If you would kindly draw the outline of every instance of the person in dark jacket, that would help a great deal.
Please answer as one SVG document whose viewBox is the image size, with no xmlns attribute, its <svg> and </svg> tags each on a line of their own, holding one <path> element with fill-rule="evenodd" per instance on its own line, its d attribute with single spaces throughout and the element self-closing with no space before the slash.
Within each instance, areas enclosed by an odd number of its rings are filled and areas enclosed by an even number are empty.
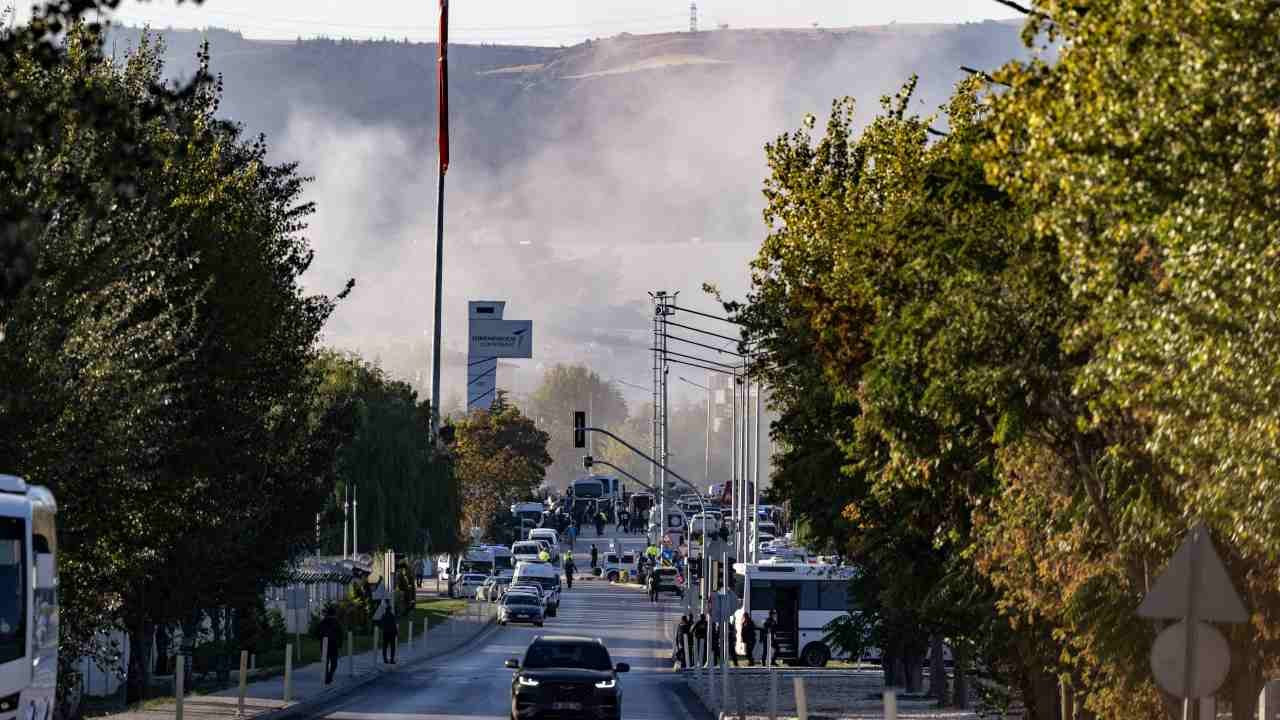
<svg viewBox="0 0 1280 720">
<path fill-rule="evenodd" d="M 327 654 L 325 672 L 325 685 L 331 684 L 337 668 L 341 645 L 342 629 L 336 617 L 336 609 L 332 604 L 324 609 L 324 616 L 318 625 L 318 633 L 320 638 L 326 645 Z"/>
<path fill-rule="evenodd" d="M 717 622 L 710 623 L 711 629 L 713 661 L 713 666 L 717 666 L 721 664 L 723 655 L 721 623 Z"/>
<path fill-rule="evenodd" d="M 593 543 L 590 549 L 590 566 L 592 570 L 598 567 L 598 550 L 597 546 Z"/>
<path fill-rule="evenodd" d="M 679 655 L 679 661 L 682 668 L 688 668 L 692 666 L 696 657 L 693 647 L 693 627 L 692 616 L 688 613 L 684 613 L 676 629 L 676 642 Z"/>
<path fill-rule="evenodd" d="M 750 613 L 744 611 L 740 629 L 745 649 L 747 664 L 750 668 L 753 664 L 754 653 L 757 640 L 758 629 L 753 620 Z"/>
<path fill-rule="evenodd" d="M 398 635 L 398 619 L 389 600 L 384 600 L 383 611 L 378 623 L 382 636 L 382 652 L 384 664 L 396 664 L 396 655 Z"/>
<path fill-rule="evenodd" d="M 776 656 L 776 641 L 777 619 L 775 610 L 770 610 L 763 626 L 762 637 L 763 641 L 762 662 L 766 665 L 772 665 L 776 664 L 776 658 L 770 655 L 771 649 Z"/>
<path fill-rule="evenodd" d="M 563 567 L 567 588 L 568 590 L 572 590 L 574 578 L 576 571 L 576 566 L 571 552 L 566 559 Z"/>
<path fill-rule="evenodd" d="M 707 619 L 705 614 L 700 614 L 697 621 L 693 624 L 692 631 L 693 638 L 696 646 L 696 651 L 693 655 L 695 660 L 700 657 L 702 661 L 700 664 L 705 666 L 709 658 L 706 647 L 707 627 Z"/>
</svg>

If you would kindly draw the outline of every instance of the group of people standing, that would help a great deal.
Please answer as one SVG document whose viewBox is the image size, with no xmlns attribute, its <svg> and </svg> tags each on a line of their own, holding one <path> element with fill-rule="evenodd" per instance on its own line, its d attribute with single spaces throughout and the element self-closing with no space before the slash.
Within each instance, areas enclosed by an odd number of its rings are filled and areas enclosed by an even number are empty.
<svg viewBox="0 0 1280 720">
<path fill-rule="evenodd" d="M 722 643 L 721 624 L 710 621 L 707 614 L 701 614 L 695 623 L 691 614 L 687 613 L 682 616 L 675 634 L 674 662 L 681 667 L 690 667 L 696 663 L 705 667 L 719 665 L 722 659 Z M 736 628 L 732 618 L 727 624 L 731 639 L 728 645 L 729 660 L 736 667 L 742 659 L 749 666 L 754 666 L 756 646 L 761 646 L 760 665 L 776 665 L 776 635 L 778 624 L 775 611 L 770 610 L 762 627 L 756 625 L 750 613 L 743 612 L 741 626 Z M 708 625 L 711 633 L 711 654 L 709 658 L 706 652 Z M 745 648 L 745 655 L 740 657 L 737 653 L 737 644 L 736 640 L 740 640 Z"/>
</svg>

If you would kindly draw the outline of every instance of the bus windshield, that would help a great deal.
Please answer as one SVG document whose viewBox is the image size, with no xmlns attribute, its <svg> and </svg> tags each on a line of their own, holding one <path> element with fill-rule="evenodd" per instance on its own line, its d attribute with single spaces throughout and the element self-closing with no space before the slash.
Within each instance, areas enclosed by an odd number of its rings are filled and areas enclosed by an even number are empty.
<svg viewBox="0 0 1280 720">
<path fill-rule="evenodd" d="M 508 555 L 497 555 L 495 558 L 495 568 L 500 571 L 503 570 L 512 570 L 513 568 L 512 556 Z"/>
<path fill-rule="evenodd" d="M 603 485 L 598 481 L 580 481 L 574 483 L 573 489 L 575 498 L 599 498 L 603 496 Z"/>
<path fill-rule="evenodd" d="M 26 656 L 25 602 L 27 591 L 25 584 L 27 575 L 25 565 L 25 521 L 19 518 L 5 517 L 0 519 L 0 664 L 7 663 Z"/>
</svg>

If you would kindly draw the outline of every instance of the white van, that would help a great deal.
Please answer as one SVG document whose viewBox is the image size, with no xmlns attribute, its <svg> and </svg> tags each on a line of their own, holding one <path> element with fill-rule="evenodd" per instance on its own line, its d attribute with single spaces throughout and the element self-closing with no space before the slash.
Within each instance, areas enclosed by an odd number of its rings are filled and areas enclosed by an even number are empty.
<svg viewBox="0 0 1280 720">
<path fill-rule="evenodd" d="M 560 553 L 558 532 L 551 528 L 537 528 L 530 531 L 528 540 L 545 540 L 551 545 L 550 553 L 553 558 L 558 558 Z"/>
<path fill-rule="evenodd" d="M 555 564 L 542 562 L 519 562 L 516 567 L 513 584 L 526 583 L 536 584 L 542 588 L 548 617 L 553 617 L 557 615 L 560 598 L 560 570 Z"/>
<path fill-rule="evenodd" d="M 513 544 L 511 548 L 511 552 L 517 564 L 521 562 L 537 562 L 542 546 L 535 540 L 522 540 Z"/>
</svg>

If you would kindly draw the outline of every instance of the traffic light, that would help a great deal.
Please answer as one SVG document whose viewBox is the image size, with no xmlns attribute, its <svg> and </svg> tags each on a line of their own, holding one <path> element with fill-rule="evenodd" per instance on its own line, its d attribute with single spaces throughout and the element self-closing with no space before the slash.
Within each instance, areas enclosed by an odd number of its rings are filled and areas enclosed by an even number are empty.
<svg viewBox="0 0 1280 720">
<path fill-rule="evenodd" d="M 574 448 L 584 448 L 586 445 L 586 434 L 585 430 L 586 424 L 586 413 L 583 411 L 575 411 L 573 420 L 574 426 Z"/>
<path fill-rule="evenodd" d="M 585 469 L 591 469 L 594 463 L 593 457 L 589 455 L 583 457 L 583 465 Z"/>
</svg>

